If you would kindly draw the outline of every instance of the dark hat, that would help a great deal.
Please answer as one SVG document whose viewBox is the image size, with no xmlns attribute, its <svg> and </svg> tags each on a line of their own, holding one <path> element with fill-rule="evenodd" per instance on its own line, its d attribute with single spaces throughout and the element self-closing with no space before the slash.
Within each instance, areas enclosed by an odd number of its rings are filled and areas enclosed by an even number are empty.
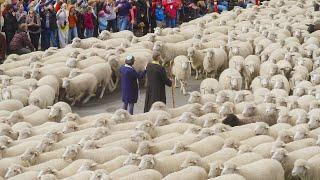
<svg viewBox="0 0 320 180">
<path fill-rule="evenodd" d="M 133 65 L 135 60 L 134 56 L 130 55 L 128 55 L 125 60 L 125 64 L 132 65 Z"/>
</svg>

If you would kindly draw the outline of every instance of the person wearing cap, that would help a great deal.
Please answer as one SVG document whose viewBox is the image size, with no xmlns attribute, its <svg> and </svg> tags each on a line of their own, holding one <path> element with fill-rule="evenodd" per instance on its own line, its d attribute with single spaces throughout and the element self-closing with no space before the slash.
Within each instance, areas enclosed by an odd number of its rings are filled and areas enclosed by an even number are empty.
<svg viewBox="0 0 320 180">
<path fill-rule="evenodd" d="M 138 80 L 143 78 L 146 74 L 146 70 L 142 72 L 137 72 L 133 67 L 134 62 L 135 60 L 134 56 L 128 55 L 125 60 L 125 64 L 120 67 L 120 68 L 121 88 L 123 105 L 123 109 L 128 110 L 129 107 L 129 114 L 133 114 L 134 105 L 137 101 L 138 97 L 138 91 L 139 89 L 138 84 Z"/>
<path fill-rule="evenodd" d="M 147 81 L 146 96 L 145 101 L 144 112 L 148 112 L 150 109 L 153 103 L 159 101 L 166 103 L 166 96 L 165 87 L 166 85 L 170 87 L 172 86 L 172 80 L 167 77 L 166 71 L 164 67 L 160 65 L 160 61 L 161 57 L 159 52 L 156 49 L 153 53 L 153 59 L 152 63 L 149 63 L 146 68 L 147 72 Z"/>
</svg>

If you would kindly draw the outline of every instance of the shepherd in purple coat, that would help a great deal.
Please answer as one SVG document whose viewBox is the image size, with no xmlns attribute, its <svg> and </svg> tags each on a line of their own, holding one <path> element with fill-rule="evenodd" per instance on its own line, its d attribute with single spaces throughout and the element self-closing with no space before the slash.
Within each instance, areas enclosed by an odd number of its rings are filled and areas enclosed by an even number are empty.
<svg viewBox="0 0 320 180">
<path fill-rule="evenodd" d="M 125 65 L 120 66 L 121 86 L 122 96 L 122 100 L 124 104 L 123 109 L 127 110 L 129 105 L 129 114 L 133 114 L 134 103 L 136 103 L 138 98 L 138 88 L 139 90 L 138 83 L 138 79 L 142 79 L 145 75 L 146 74 L 146 70 L 142 72 L 138 72 L 131 66 L 133 65 L 135 60 L 133 56 L 128 56 L 127 58 L 126 56 Z"/>
</svg>

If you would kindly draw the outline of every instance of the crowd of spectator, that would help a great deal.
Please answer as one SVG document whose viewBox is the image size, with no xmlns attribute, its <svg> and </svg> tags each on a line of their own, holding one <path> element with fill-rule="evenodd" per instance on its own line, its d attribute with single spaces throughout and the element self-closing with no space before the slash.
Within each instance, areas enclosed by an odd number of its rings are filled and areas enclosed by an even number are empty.
<svg viewBox="0 0 320 180">
<path fill-rule="evenodd" d="M 2 30 L 5 34 L 5 38 L 0 32 L 0 43 L 5 39 L 6 43 L 1 49 L 0 54 L 5 48 L 7 53 L 23 54 L 36 50 L 45 50 L 52 46 L 63 48 L 76 37 L 82 38 L 97 37 L 99 33 L 104 30 L 108 30 L 112 32 L 127 30 L 133 31 L 137 36 L 141 36 L 153 31 L 154 27 L 175 27 L 179 23 L 188 21 L 204 15 L 211 12 L 219 12 L 229 10 L 236 6 L 240 6 L 245 8 L 248 3 L 256 4 L 258 0 L 101 0 L 32 0 L 11 0 L 11 2 L 5 2 L 2 14 L 4 20 L 4 24 Z M 5 57 L 0 55 L 0 59 Z"/>
</svg>

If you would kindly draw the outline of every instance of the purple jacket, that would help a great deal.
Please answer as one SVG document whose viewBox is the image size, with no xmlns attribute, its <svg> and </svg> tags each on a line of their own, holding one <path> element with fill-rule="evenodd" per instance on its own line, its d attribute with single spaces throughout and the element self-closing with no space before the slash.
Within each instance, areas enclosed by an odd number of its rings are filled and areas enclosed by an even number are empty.
<svg viewBox="0 0 320 180">
<path fill-rule="evenodd" d="M 136 103 L 138 98 L 138 88 L 139 90 L 138 83 L 138 79 L 142 79 L 145 76 L 146 72 L 146 71 L 138 73 L 135 69 L 127 65 L 124 65 L 120 67 L 121 84 L 122 100 L 125 103 Z"/>
</svg>

